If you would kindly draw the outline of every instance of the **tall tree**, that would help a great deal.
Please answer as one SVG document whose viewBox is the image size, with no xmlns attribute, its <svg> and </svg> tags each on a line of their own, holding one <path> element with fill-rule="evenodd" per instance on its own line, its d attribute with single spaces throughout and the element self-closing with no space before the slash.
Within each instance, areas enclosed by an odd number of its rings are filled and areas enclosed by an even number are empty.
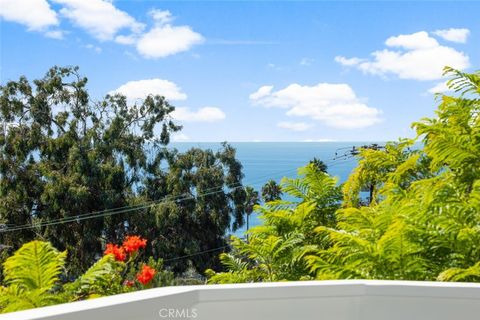
<svg viewBox="0 0 480 320">
<path fill-rule="evenodd" d="M 243 193 L 238 187 L 242 179 L 241 166 L 235 158 L 235 150 L 229 146 L 215 154 L 209 151 L 193 150 L 183 154 L 166 148 L 171 133 L 182 129 L 171 120 L 171 112 L 175 109 L 161 96 L 149 96 L 133 105 L 127 103 L 126 97 L 119 95 L 107 95 L 102 101 L 91 102 L 86 86 L 88 80 L 79 74 L 77 67 L 54 67 L 41 79 L 30 82 L 24 77 L 0 86 L 0 211 L 0 224 L 7 226 L 7 230 L 0 230 L 0 243 L 17 248 L 22 244 L 35 238 L 48 239 L 59 250 L 68 250 L 68 266 L 75 275 L 83 271 L 100 256 L 105 242 L 114 242 L 133 231 L 160 245 L 149 246 L 148 250 L 157 252 L 157 256 L 165 256 L 172 245 L 184 248 L 171 252 L 177 255 L 209 249 L 218 244 L 230 226 L 231 215 L 234 228 L 243 224 Z M 165 205 L 179 202 L 175 214 L 165 214 Z M 181 233 L 184 241 L 191 233 L 197 242 L 180 241 L 173 235 Z M 168 226 L 180 221 L 175 234 L 168 234 Z M 202 195 L 211 187 L 217 188 L 216 194 Z M 122 207 L 130 209 L 110 211 Z M 215 258 L 204 257 L 208 262 Z"/>
<path fill-rule="evenodd" d="M 308 163 L 314 166 L 312 167 L 319 171 L 325 173 L 327 173 L 328 167 L 323 161 L 315 157 Z"/>
<path fill-rule="evenodd" d="M 246 187 L 245 188 L 245 203 L 244 207 L 246 218 L 246 222 L 247 232 L 249 229 L 249 222 L 250 216 L 253 212 L 254 211 L 254 207 L 260 203 L 259 193 L 253 187 L 249 186 L 248 186 Z M 248 236 L 247 234 L 247 238 L 248 240 Z"/>
<path fill-rule="evenodd" d="M 129 220 L 130 230 L 136 233 L 141 232 L 147 232 L 144 236 L 152 240 L 152 255 L 165 259 L 167 265 L 179 272 L 183 272 L 190 266 L 201 272 L 207 269 L 218 265 L 218 253 L 226 249 L 227 244 L 225 236 L 227 230 L 236 230 L 244 224 L 243 214 L 244 210 L 245 194 L 241 181 L 243 177 L 241 164 L 235 157 L 235 149 L 224 143 L 221 149 L 216 152 L 194 148 L 184 153 L 180 153 L 174 150 L 168 153 L 167 160 L 168 171 L 164 172 L 159 164 L 150 167 L 142 192 L 142 198 L 160 202 L 151 208 L 145 215 L 133 215 Z M 176 259 L 186 255 L 188 259 Z"/>
<path fill-rule="evenodd" d="M 261 189 L 262 197 L 265 202 L 269 202 L 281 199 L 282 191 L 280 186 L 273 180 L 269 180 Z"/>
</svg>

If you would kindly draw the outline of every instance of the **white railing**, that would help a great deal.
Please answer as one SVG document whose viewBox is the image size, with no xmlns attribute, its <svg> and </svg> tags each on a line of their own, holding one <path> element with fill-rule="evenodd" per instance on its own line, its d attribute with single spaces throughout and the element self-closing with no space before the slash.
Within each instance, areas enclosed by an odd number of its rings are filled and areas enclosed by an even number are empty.
<svg viewBox="0 0 480 320">
<path fill-rule="evenodd" d="M 153 289 L 78 302 L 0 315 L 0 320 L 14 319 L 83 320 L 105 319 L 120 320 L 158 320 L 187 319 L 210 320 L 301 320 L 314 319 L 337 320 L 457 320 L 480 319 L 480 284 L 427 282 L 391 281 L 366 281 L 319 281 L 196 286 L 169 287 Z"/>
</svg>

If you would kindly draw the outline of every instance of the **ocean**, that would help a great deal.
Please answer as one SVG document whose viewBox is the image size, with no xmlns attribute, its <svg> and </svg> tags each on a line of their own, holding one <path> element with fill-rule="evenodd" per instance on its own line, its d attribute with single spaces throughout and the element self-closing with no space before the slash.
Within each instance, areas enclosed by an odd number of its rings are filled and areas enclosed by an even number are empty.
<svg viewBox="0 0 480 320">
<path fill-rule="evenodd" d="M 260 191 L 262 186 L 269 180 L 272 179 L 278 182 L 284 177 L 295 177 L 298 168 L 304 166 L 315 157 L 321 160 L 327 164 L 329 174 L 338 177 L 340 183 L 345 181 L 357 163 L 355 157 L 341 157 L 345 154 L 354 146 L 356 147 L 373 143 L 371 142 L 234 142 L 230 144 L 237 150 L 237 159 L 242 163 L 244 176 L 243 184 L 251 186 Z M 219 150 L 221 147 L 221 143 L 205 142 L 179 142 L 169 145 L 181 151 L 185 151 L 193 147 L 205 149 Z M 256 214 L 252 214 L 250 218 L 250 225 L 254 226 L 261 223 Z M 235 235 L 241 235 L 245 230 L 245 228 L 236 231 Z"/>
</svg>

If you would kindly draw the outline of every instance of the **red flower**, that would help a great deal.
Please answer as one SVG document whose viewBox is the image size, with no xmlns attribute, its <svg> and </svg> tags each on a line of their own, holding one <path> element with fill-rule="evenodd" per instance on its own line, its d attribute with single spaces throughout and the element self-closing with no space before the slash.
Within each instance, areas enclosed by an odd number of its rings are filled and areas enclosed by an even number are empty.
<svg viewBox="0 0 480 320">
<path fill-rule="evenodd" d="M 114 255 L 116 261 L 123 261 L 126 259 L 126 255 L 124 250 L 123 248 L 113 244 L 107 244 L 104 253 L 105 255 L 110 254 Z"/>
<path fill-rule="evenodd" d="M 144 285 L 148 284 L 153 278 L 154 277 L 156 272 L 155 269 L 152 268 L 147 265 L 144 265 L 142 269 L 137 275 L 136 277 L 138 281 Z"/>
<path fill-rule="evenodd" d="M 123 284 L 128 287 L 130 287 L 134 286 L 135 282 L 132 280 L 125 280 Z"/>
<path fill-rule="evenodd" d="M 127 253 L 131 253 L 135 252 L 139 250 L 139 248 L 145 248 L 146 246 L 147 240 L 142 238 L 138 236 L 127 236 L 123 243 L 123 247 L 124 249 Z"/>
</svg>

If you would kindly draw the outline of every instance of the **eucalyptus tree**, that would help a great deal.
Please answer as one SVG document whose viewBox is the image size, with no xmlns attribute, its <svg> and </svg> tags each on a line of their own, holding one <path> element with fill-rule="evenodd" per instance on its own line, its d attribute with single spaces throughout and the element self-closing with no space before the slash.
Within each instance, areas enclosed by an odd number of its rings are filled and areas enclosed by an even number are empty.
<svg viewBox="0 0 480 320">
<path fill-rule="evenodd" d="M 228 230 L 234 231 L 244 225 L 245 192 L 241 181 L 243 177 L 241 164 L 235 157 L 237 151 L 225 142 L 217 152 L 193 148 L 184 153 L 173 150 L 168 153 L 166 163 L 168 170 L 164 172 L 159 164 L 153 165 L 148 169 L 148 173 L 145 177 L 144 186 L 141 193 L 141 197 L 158 202 L 144 215 L 132 216 L 129 221 L 132 232 L 144 232 L 146 237 L 152 240 L 152 254 L 165 260 L 167 265 L 174 268 L 178 272 L 184 272 L 190 265 L 202 273 L 206 268 L 219 267 L 218 253 L 227 249 L 227 240 L 225 236 Z"/>
<path fill-rule="evenodd" d="M 36 238 L 49 240 L 59 250 L 69 252 L 67 264 L 73 274 L 78 274 L 89 266 L 100 256 L 105 242 L 115 242 L 126 233 L 135 232 L 151 241 L 146 251 L 160 257 L 176 258 L 181 255 L 214 248 L 225 243 L 223 237 L 232 224 L 235 229 L 243 224 L 243 212 L 244 194 L 241 189 L 242 166 L 235 158 L 235 150 L 226 144 L 218 153 L 195 149 L 183 154 L 167 148 L 171 133 L 182 129 L 172 119 L 173 106 L 162 96 L 150 96 L 132 105 L 121 95 L 109 95 L 96 102 L 92 101 L 87 90 L 87 79 L 80 74 L 77 67 L 52 67 L 43 78 L 30 82 L 23 76 L 17 81 L 10 81 L 0 86 L 0 170 L 0 225 L 5 225 L 0 232 L 0 243 L 17 249 L 24 243 Z M 218 251 L 196 258 L 203 271 L 214 260 Z M 209 193 L 211 188 L 217 192 Z"/>
</svg>

